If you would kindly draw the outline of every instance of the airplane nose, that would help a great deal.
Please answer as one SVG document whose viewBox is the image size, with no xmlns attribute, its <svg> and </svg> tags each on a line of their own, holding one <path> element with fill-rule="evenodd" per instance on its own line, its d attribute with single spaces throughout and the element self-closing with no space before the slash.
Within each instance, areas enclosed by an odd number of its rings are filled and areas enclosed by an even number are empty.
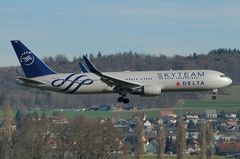
<svg viewBox="0 0 240 159">
<path fill-rule="evenodd" d="M 227 86 L 231 84 L 232 84 L 232 79 L 228 77 L 225 77 L 225 81 Z"/>
</svg>

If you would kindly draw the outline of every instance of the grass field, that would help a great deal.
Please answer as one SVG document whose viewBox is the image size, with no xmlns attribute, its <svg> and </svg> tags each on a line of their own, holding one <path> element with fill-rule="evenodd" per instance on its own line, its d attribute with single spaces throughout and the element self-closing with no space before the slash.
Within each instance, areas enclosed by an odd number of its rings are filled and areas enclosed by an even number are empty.
<svg viewBox="0 0 240 159">
<path fill-rule="evenodd" d="M 168 108 L 163 108 L 149 109 L 134 111 L 79 111 L 75 109 L 68 109 L 60 111 L 58 111 L 58 114 L 68 117 L 74 117 L 78 115 L 90 118 L 112 118 L 112 117 L 128 119 L 132 118 L 134 114 L 142 113 L 146 114 L 147 117 L 155 117 L 155 118 L 159 117 L 160 113 L 160 111 L 172 111 L 177 114 L 182 114 L 186 112 L 191 112 L 204 113 L 206 109 L 215 109 L 219 112 L 223 110 L 227 112 L 235 112 L 239 110 L 240 108 L 240 101 L 222 101 L 202 100 L 181 100 L 176 107 Z M 43 111 L 36 110 L 35 112 L 40 116 L 41 116 L 44 112 L 46 116 L 50 116 L 53 114 L 53 110 L 49 110 Z M 28 111 L 24 113 L 33 113 L 34 111 L 32 110 L 33 111 Z M 0 110 L 0 117 L 2 117 L 2 110 Z M 15 115 L 16 111 L 12 113 Z"/>
<path fill-rule="evenodd" d="M 240 86 L 230 86 L 232 87 L 227 87 L 224 91 L 224 93 L 220 94 L 217 96 L 217 100 L 211 100 L 211 94 L 207 94 L 203 99 L 197 100 L 187 100 L 183 99 L 178 102 L 174 107 L 168 108 L 164 108 L 148 109 L 136 111 L 115 111 L 117 112 L 111 111 L 80 111 L 77 109 L 63 109 L 63 111 L 58 111 L 59 114 L 65 116 L 70 117 L 74 117 L 78 115 L 91 118 L 110 118 L 114 116 L 118 118 L 123 118 L 128 119 L 132 118 L 133 115 L 137 113 L 144 113 L 149 117 L 159 117 L 160 111 L 169 110 L 173 111 L 177 114 L 181 114 L 185 112 L 191 112 L 204 113 L 206 109 L 215 109 L 219 112 L 223 110 L 227 112 L 235 112 L 239 110 L 240 108 Z M 44 112 L 47 116 L 51 116 L 53 114 L 53 110 L 51 110 L 41 111 L 37 110 L 38 115 L 40 115 Z M 0 110 L 0 117 L 2 117 L 2 110 Z M 32 113 L 35 111 L 28 111 L 25 113 Z M 15 116 L 15 114 L 17 112 L 13 112 Z"/>
<path fill-rule="evenodd" d="M 144 156 L 144 159 L 157 159 L 157 156 L 153 155 L 148 155 Z M 186 156 L 186 159 L 198 159 L 198 156 Z M 164 156 L 165 159 L 176 159 L 176 156 Z M 214 156 L 215 159 L 225 159 L 225 157 L 223 156 Z M 130 157 L 126 157 L 126 159 L 134 159 L 134 157 L 132 156 L 128 156 Z"/>
<path fill-rule="evenodd" d="M 240 109 L 240 86 L 232 86 L 224 89 L 224 93 L 219 93 L 216 100 L 212 100 L 211 98 L 211 94 L 209 94 L 205 95 L 205 98 L 198 100 L 182 100 L 177 103 L 175 109 L 176 110 L 175 112 L 179 114 L 180 113 L 187 111 L 189 112 L 189 111 L 202 113 L 207 109 L 216 109 L 218 113 L 219 112 L 223 110 L 227 112 L 235 112 Z"/>
<path fill-rule="evenodd" d="M 115 116 L 117 118 L 122 118 L 129 119 L 135 114 L 139 113 L 143 113 L 143 112 L 149 117 L 158 117 L 160 113 L 159 114 L 159 109 L 150 110 L 136 111 L 77 111 L 74 109 L 70 109 L 64 110 L 62 111 L 57 112 L 61 115 L 69 117 L 82 116 L 92 118 L 111 118 Z M 48 116 L 51 116 L 53 112 L 54 111 L 36 111 L 40 116 L 43 112 L 44 113 Z M 32 113 L 35 111 L 28 111 L 28 113 Z"/>
<path fill-rule="evenodd" d="M 240 108 L 240 101 L 226 100 L 214 100 L 216 101 L 208 100 L 181 100 L 174 109 L 177 114 L 181 114 L 187 111 L 188 112 L 194 112 L 203 113 L 205 110 L 210 109 L 216 109 L 218 113 L 219 112 L 223 110 L 227 112 L 235 112 L 239 110 Z"/>
</svg>

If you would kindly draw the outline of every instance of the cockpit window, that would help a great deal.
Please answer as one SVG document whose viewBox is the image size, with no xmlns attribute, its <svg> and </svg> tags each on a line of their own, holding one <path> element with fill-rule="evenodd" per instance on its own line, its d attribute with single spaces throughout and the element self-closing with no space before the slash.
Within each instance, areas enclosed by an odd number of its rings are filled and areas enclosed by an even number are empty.
<svg viewBox="0 0 240 159">
<path fill-rule="evenodd" d="M 220 75 L 220 77 L 228 77 L 225 75 Z"/>
</svg>

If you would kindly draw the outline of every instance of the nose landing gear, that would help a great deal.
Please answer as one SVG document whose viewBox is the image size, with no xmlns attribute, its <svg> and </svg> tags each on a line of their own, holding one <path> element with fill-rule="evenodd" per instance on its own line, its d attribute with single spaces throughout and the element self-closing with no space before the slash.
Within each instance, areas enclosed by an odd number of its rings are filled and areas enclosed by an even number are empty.
<svg viewBox="0 0 240 159">
<path fill-rule="evenodd" d="M 213 95 L 212 98 L 212 100 L 216 100 L 216 96 Z"/>
<path fill-rule="evenodd" d="M 212 100 L 216 100 L 216 96 L 218 91 L 217 89 L 213 89 L 213 93 Z"/>
<path fill-rule="evenodd" d="M 125 97 L 127 96 L 122 96 L 118 98 L 118 102 L 123 102 L 125 104 L 129 103 L 129 99 L 127 98 Z"/>
</svg>

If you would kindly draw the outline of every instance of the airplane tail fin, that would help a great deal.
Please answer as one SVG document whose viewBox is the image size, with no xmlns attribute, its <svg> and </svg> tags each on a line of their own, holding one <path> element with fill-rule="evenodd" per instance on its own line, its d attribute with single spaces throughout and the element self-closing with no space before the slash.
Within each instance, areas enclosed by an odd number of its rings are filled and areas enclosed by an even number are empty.
<svg viewBox="0 0 240 159">
<path fill-rule="evenodd" d="M 88 73 L 89 72 L 87 68 L 81 63 L 79 63 L 80 68 L 83 73 Z"/>
<path fill-rule="evenodd" d="M 16 40 L 12 40 L 11 42 L 14 49 L 21 65 L 25 74 L 27 78 L 31 78 L 46 75 L 55 74 L 57 73 L 50 68 L 41 60 L 28 49 L 25 45 L 20 42 L 22 41 Z"/>
</svg>

